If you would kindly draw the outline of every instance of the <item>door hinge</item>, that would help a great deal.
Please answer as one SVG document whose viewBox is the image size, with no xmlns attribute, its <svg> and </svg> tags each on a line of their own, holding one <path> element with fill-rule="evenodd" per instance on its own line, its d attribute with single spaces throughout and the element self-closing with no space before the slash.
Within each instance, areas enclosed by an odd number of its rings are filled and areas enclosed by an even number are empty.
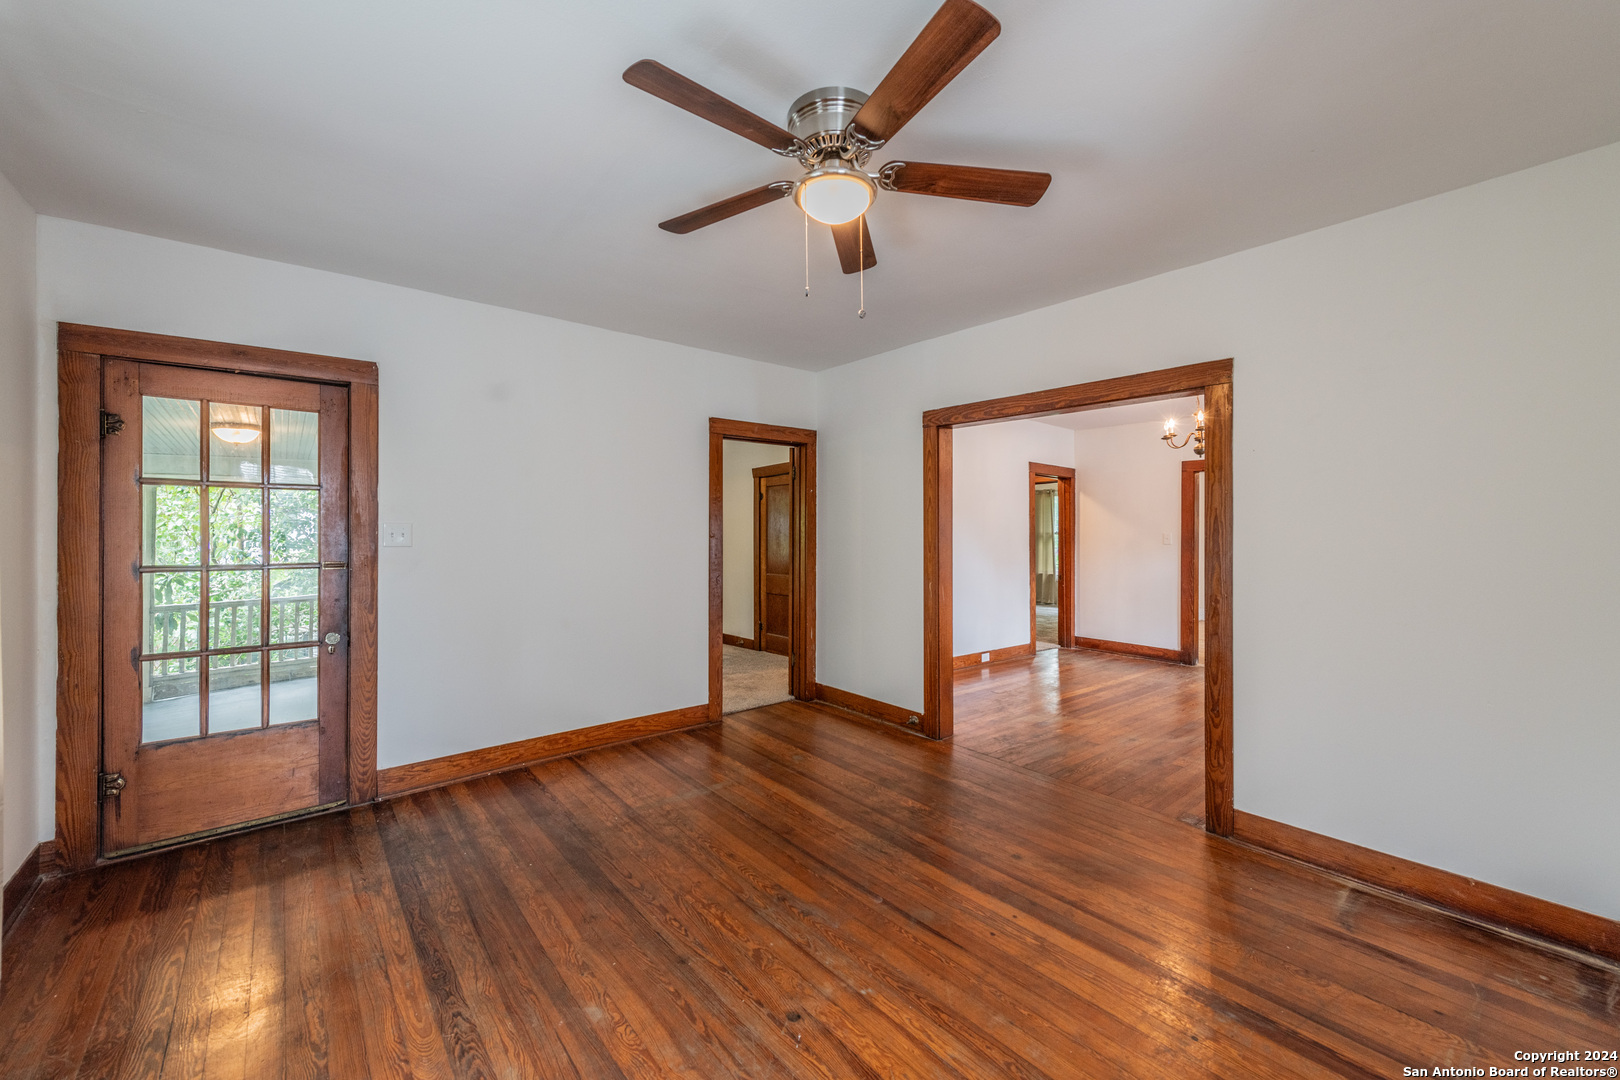
<svg viewBox="0 0 1620 1080">
<path fill-rule="evenodd" d="M 118 414 L 102 410 L 100 414 L 101 434 L 103 438 L 121 433 L 126 423 L 122 417 Z"/>
<path fill-rule="evenodd" d="M 102 799 L 120 798 L 122 790 L 127 786 L 127 781 L 119 771 L 111 773 L 100 773 L 99 778 L 100 795 Z"/>
<path fill-rule="evenodd" d="M 141 654 L 141 648 L 135 645 L 130 651 L 130 661 L 133 669 L 139 674 L 139 662 Z"/>
</svg>

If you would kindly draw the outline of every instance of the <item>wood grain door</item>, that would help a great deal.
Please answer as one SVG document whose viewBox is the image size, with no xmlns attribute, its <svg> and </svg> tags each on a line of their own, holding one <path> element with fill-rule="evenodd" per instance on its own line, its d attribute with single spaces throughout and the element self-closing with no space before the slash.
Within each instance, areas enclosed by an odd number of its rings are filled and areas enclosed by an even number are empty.
<svg viewBox="0 0 1620 1080">
<path fill-rule="evenodd" d="M 103 364 L 103 683 L 101 852 L 114 856 L 344 802 L 347 746 L 348 390 L 344 387 L 110 359 Z"/>
<path fill-rule="evenodd" d="M 755 469 L 757 517 L 756 538 L 756 606 L 757 639 L 759 649 L 783 655 L 792 655 L 794 536 L 791 463 Z"/>
</svg>

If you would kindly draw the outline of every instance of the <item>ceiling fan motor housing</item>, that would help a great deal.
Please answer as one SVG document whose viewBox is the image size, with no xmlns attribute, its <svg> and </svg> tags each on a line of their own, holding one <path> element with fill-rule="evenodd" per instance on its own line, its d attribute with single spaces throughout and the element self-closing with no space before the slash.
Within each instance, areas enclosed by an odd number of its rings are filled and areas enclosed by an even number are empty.
<svg viewBox="0 0 1620 1080">
<path fill-rule="evenodd" d="M 849 87 L 829 86 L 813 90 L 797 98 L 788 112 L 787 126 L 790 133 L 804 144 L 808 151 L 806 166 L 811 167 L 830 157 L 850 159 L 857 164 L 865 164 L 856 158 L 860 149 L 847 138 L 846 130 L 868 98 L 867 94 Z"/>
</svg>

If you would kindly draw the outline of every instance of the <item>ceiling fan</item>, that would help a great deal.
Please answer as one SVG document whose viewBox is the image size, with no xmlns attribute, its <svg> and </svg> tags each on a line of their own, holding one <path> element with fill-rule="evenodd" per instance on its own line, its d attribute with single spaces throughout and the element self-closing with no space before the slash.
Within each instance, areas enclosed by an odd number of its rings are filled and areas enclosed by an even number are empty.
<svg viewBox="0 0 1620 1080">
<path fill-rule="evenodd" d="M 823 87 L 804 94 L 789 108 L 785 130 L 655 61 L 641 59 L 622 74 L 626 82 L 801 164 L 806 172 L 796 180 L 776 181 L 660 223 L 659 228 L 681 235 L 790 196 L 807 216 L 830 226 L 843 271 L 851 275 L 877 264 L 864 217 L 879 190 L 1028 206 L 1040 200 L 1052 179 L 1048 173 L 905 161 L 888 162 L 874 173 L 864 171 L 871 154 L 886 143 L 1000 33 L 999 21 L 973 0 L 947 0 L 870 95 L 844 86 Z"/>
</svg>

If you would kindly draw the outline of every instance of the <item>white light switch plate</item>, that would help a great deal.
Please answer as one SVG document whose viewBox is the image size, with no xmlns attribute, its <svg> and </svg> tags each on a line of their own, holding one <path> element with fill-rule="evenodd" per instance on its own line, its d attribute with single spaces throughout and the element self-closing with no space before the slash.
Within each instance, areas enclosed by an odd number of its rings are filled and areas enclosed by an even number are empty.
<svg viewBox="0 0 1620 1080">
<path fill-rule="evenodd" d="M 382 545 L 386 547 L 409 547 L 413 545 L 413 526 L 409 523 L 397 523 L 393 524 L 385 523 L 382 528 Z"/>
</svg>

